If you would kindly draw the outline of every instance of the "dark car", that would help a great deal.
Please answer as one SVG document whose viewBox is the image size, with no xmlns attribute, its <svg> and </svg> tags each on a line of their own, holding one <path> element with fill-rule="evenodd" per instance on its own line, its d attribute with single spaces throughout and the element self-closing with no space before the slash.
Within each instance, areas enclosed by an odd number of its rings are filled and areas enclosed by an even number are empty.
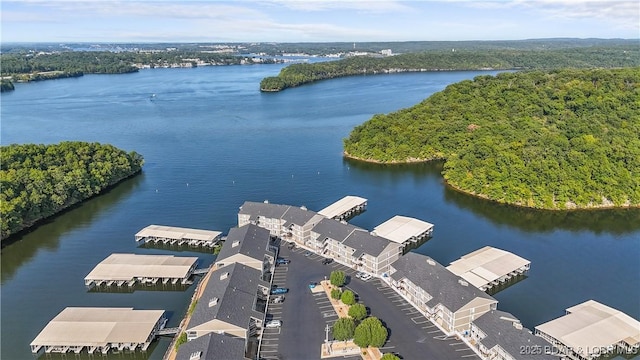
<svg viewBox="0 0 640 360">
<path fill-rule="evenodd" d="M 284 288 L 276 287 L 271 290 L 271 295 L 276 295 L 285 294 L 289 292 L 288 288 Z"/>
<path fill-rule="evenodd" d="M 333 261 L 333 259 L 327 258 L 323 260 L 322 263 L 323 265 L 327 265 L 332 263 Z"/>
<path fill-rule="evenodd" d="M 290 260 L 289 259 L 279 258 L 276 260 L 276 264 L 280 265 L 285 264 L 289 264 L 290 262 Z"/>
</svg>

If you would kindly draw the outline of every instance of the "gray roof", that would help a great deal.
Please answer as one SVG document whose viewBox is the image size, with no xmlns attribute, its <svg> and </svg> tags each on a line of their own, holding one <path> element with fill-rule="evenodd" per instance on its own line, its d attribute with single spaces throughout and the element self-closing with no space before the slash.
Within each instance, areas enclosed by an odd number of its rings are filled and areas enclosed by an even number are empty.
<svg viewBox="0 0 640 360">
<path fill-rule="evenodd" d="M 345 224 L 333 219 L 322 219 L 313 228 L 313 232 L 319 233 L 322 239 L 326 238 L 330 238 L 340 242 L 344 241 L 351 233 L 359 228 L 355 226 L 349 224 Z"/>
<path fill-rule="evenodd" d="M 355 249 L 357 249 L 353 255 L 356 258 L 360 257 L 363 253 L 377 257 L 388 245 L 392 243 L 390 240 L 382 237 L 371 235 L 368 231 L 359 229 L 351 233 L 346 239 L 343 244 Z"/>
<path fill-rule="evenodd" d="M 176 360 L 189 360 L 191 355 L 196 352 L 201 352 L 200 360 L 215 360 L 219 359 L 230 360 L 245 360 L 245 340 L 238 338 L 214 333 L 210 333 L 195 339 L 181 345 L 177 353 Z"/>
<path fill-rule="evenodd" d="M 488 349 L 492 349 L 494 346 L 498 345 L 507 352 L 515 359 L 530 360 L 557 360 L 558 358 L 552 355 L 545 354 L 545 351 L 552 349 L 552 345 L 541 337 L 533 335 L 529 329 L 523 327 L 519 329 L 514 326 L 514 322 L 519 324 L 520 322 L 516 317 L 509 313 L 497 310 L 491 310 L 472 322 L 488 336 L 478 341 Z M 528 351 L 521 351 L 525 349 Z"/>
<path fill-rule="evenodd" d="M 269 254 L 273 256 L 273 252 L 269 249 L 270 231 L 253 224 L 249 224 L 238 228 L 231 228 L 227 237 L 216 259 L 216 262 L 224 259 L 239 253 L 255 259 L 259 261 L 263 261 L 265 254 Z M 238 245 L 234 246 L 232 245 L 238 240 Z"/>
<path fill-rule="evenodd" d="M 266 203 L 262 202 L 254 202 L 246 201 L 240 208 L 239 214 L 245 214 L 250 215 L 250 218 L 256 218 L 259 216 L 270 218 L 281 218 L 290 206 L 286 205 L 283 205 Z"/>
<path fill-rule="evenodd" d="M 464 286 L 458 281 L 463 279 L 448 270 L 436 261 L 427 256 L 413 252 L 409 252 L 390 265 L 397 270 L 391 276 L 393 279 L 398 281 L 405 277 L 434 297 L 426 303 L 429 307 L 433 307 L 440 303 L 453 312 L 457 311 L 476 297 L 494 300 L 497 302 L 494 298 L 470 284 Z"/>
<path fill-rule="evenodd" d="M 233 263 L 218 269 L 211 273 L 203 293 L 195 308 L 189 323 L 189 329 L 216 319 L 245 328 L 249 327 L 249 318 L 263 319 L 264 315 L 254 309 L 259 285 L 269 289 L 269 283 L 262 281 L 260 271 L 245 265 L 237 263 Z M 219 299 L 215 305 L 209 307 L 210 301 L 215 298 Z M 228 272 L 228 274 L 224 280 L 220 277 Z"/>
<path fill-rule="evenodd" d="M 310 219 L 318 213 L 310 210 L 306 210 L 298 207 L 289 206 L 285 213 L 280 218 L 286 221 L 285 226 L 289 226 L 292 224 L 300 225 L 301 226 L 307 223 Z"/>
</svg>

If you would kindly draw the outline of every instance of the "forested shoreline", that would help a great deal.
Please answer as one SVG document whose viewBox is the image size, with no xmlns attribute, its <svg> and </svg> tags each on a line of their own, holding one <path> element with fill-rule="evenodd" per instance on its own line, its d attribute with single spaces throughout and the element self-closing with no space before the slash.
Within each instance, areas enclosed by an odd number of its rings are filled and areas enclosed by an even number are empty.
<svg viewBox="0 0 640 360">
<path fill-rule="evenodd" d="M 385 115 L 377 115 L 354 129 L 344 143 L 345 156 L 366 161 L 384 163 L 400 163 L 437 160 L 446 160 L 442 173 L 446 182 L 454 189 L 483 198 L 509 204 L 540 209 L 555 209 L 633 207 L 640 206 L 640 92 L 640 67 L 621 69 L 535 71 L 500 74 L 496 76 L 478 76 L 473 80 L 453 84 L 413 107 Z"/>
<path fill-rule="evenodd" d="M 624 46 L 597 47 L 545 50 L 536 49 L 514 50 L 483 50 L 437 51 L 404 54 L 385 57 L 355 56 L 336 61 L 313 63 L 293 64 L 283 68 L 277 76 L 263 78 L 259 86 L 262 92 L 275 92 L 321 80 L 348 76 L 378 74 L 401 72 L 479 70 L 518 70 L 572 68 L 610 68 L 640 66 L 640 50 L 635 46 Z"/>
<path fill-rule="evenodd" d="M 0 147 L 0 177 L 1 187 L 0 200 L 1 236 L 3 240 L 20 231 L 71 206 L 89 198 L 140 172 L 144 161 L 142 156 L 134 151 L 128 153 L 113 146 L 98 143 L 76 142 L 63 142 L 59 144 L 47 145 L 39 144 L 14 144 Z"/>
</svg>

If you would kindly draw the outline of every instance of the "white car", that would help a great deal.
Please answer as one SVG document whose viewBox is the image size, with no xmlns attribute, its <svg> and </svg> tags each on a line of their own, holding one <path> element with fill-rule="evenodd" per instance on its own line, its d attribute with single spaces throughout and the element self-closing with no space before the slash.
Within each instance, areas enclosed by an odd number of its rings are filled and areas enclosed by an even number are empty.
<svg viewBox="0 0 640 360">
<path fill-rule="evenodd" d="M 359 277 L 361 280 L 366 281 L 370 280 L 373 276 L 371 274 L 365 273 L 361 273 L 361 275 Z"/>
<path fill-rule="evenodd" d="M 265 328 L 278 328 L 282 326 L 282 322 L 279 320 L 271 320 L 265 324 Z"/>
</svg>

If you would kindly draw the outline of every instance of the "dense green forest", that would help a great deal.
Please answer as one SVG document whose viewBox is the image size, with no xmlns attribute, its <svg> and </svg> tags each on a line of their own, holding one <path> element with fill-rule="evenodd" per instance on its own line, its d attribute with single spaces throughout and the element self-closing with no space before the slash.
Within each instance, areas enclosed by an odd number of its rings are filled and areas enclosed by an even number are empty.
<svg viewBox="0 0 640 360">
<path fill-rule="evenodd" d="M 387 163 L 446 159 L 442 174 L 447 183 L 461 191 L 500 202 L 529 207 L 551 209 L 604 207 L 640 206 L 640 67 L 621 69 L 534 71 L 526 72 L 502 73 L 496 76 L 483 76 L 451 85 L 415 106 L 386 115 L 378 115 L 354 129 L 344 142 L 345 156 L 364 160 Z"/>
<path fill-rule="evenodd" d="M 105 189 L 139 172 L 143 163 L 142 156 L 134 152 L 127 153 L 113 146 L 96 143 L 74 142 L 64 142 L 53 145 L 40 145 L 32 144 L 1 146 L 0 151 L 0 179 L 1 189 L 0 198 L 1 238 L 3 239 L 25 228 L 70 206 L 99 193 Z"/>
<path fill-rule="evenodd" d="M 2 79 L 0 82 L 0 92 L 3 92 L 10 91 L 14 90 L 14 85 L 11 80 Z"/>
<path fill-rule="evenodd" d="M 633 45 L 622 45 L 620 46 L 576 48 L 549 50 L 481 50 L 441 51 L 414 53 L 385 57 L 358 56 L 346 58 L 338 61 L 298 64 L 293 64 L 283 68 L 276 77 L 265 77 L 259 86 L 262 91 L 277 91 L 320 80 L 346 76 L 411 71 L 458 70 L 511 69 L 551 69 L 567 67 L 575 68 L 618 67 L 640 66 L 640 48 Z"/>
</svg>

